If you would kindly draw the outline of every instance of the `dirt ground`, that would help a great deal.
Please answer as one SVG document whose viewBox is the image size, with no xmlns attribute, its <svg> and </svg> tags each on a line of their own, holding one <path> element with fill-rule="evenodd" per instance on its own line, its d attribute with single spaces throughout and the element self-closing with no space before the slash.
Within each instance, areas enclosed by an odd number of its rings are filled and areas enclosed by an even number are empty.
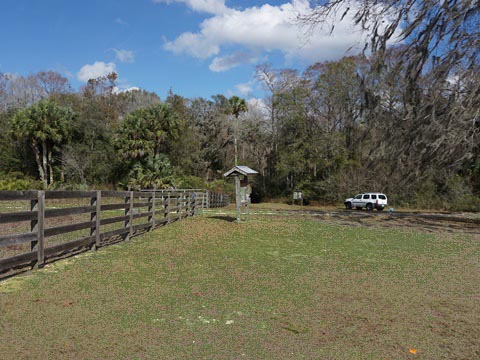
<svg viewBox="0 0 480 360">
<path fill-rule="evenodd" d="M 354 210 L 348 211 L 332 207 L 328 208 L 318 208 L 272 204 L 271 208 L 263 204 L 253 204 L 251 210 L 252 216 L 256 213 L 261 214 L 282 214 L 296 216 L 302 216 L 332 223 L 349 226 L 370 226 L 410 228 L 429 233 L 436 232 L 460 233 L 475 234 L 480 236 L 480 217 L 477 213 L 445 212 L 386 212 Z M 233 212 L 234 208 L 231 204 L 229 210 Z"/>
</svg>

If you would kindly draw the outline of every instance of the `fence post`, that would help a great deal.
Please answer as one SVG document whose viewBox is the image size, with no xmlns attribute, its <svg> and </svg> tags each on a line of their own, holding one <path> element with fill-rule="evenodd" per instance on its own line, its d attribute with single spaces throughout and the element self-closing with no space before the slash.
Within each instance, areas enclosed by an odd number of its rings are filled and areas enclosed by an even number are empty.
<svg viewBox="0 0 480 360">
<path fill-rule="evenodd" d="M 171 201 L 171 195 L 170 190 L 167 194 L 167 224 L 170 223 L 170 217 Z"/>
<path fill-rule="evenodd" d="M 181 216 L 182 200 L 182 196 L 180 190 L 177 194 L 177 202 L 176 200 L 177 206 L 177 213 L 179 220 L 181 220 Z"/>
<path fill-rule="evenodd" d="M 37 216 L 36 219 L 30 221 L 30 230 L 33 234 L 33 232 L 38 232 L 38 190 L 37 192 L 37 198 L 30 201 L 30 211 L 33 212 L 37 212 Z M 37 239 L 36 239 L 32 241 L 31 242 L 30 250 L 33 251 L 35 250 L 38 243 Z"/>
<path fill-rule="evenodd" d="M 192 216 L 194 216 L 197 210 L 197 199 L 198 195 L 197 192 L 193 192 L 192 194 L 191 192 L 191 199 L 190 197 L 191 207 L 191 212 Z"/>
<path fill-rule="evenodd" d="M 130 224 L 129 235 L 130 239 L 133 235 L 133 221 L 134 197 L 134 193 L 132 190 L 130 193 L 130 209 L 129 213 L 130 217 L 129 226 Z"/>
<path fill-rule="evenodd" d="M 39 268 L 43 267 L 44 263 L 44 225 L 45 203 L 45 191 L 38 191 L 37 194 L 36 209 L 37 207 L 37 223 L 33 226 L 37 231 L 37 240 L 31 244 L 32 250 L 37 250 L 37 267 Z M 32 200 L 31 205 L 35 207 Z"/>
<path fill-rule="evenodd" d="M 156 206 L 155 205 L 156 189 L 154 187 L 153 196 L 151 199 L 152 204 L 150 208 L 149 206 L 149 212 L 153 212 L 152 213 L 151 219 L 149 219 L 150 222 L 150 220 L 152 221 L 152 225 L 151 229 L 153 230 L 155 227 L 155 210 Z"/>
<path fill-rule="evenodd" d="M 95 245 L 94 243 L 91 249 L 96 251 L 97 243 L 97 232 L 98 234 L 97 226 L 98 226 L 97 222 L 97 218 L 99 214 L 98 207 L 98 192 L 96 192 L 96 194 L 90 198 L 90 206 L 94 206 L 95 204 L 95 210 L 90 212 L 90 220 L 92 223 L 95 219 L 95 224 L 90 227 L 90 236 L 96 235 L 95 236 Z"/>
<path fill-rule="evenodd" d="M 96 217 L 95 236 L 96 236 L 95 243 L 95 247 L 94 245 L 95 250 L 100 247 L 100 238 L 101 228 L 100 230 L 101 222 L 101 191 L 97 190 L 96 207 Z"/>
<path fill-rule="evenodd" d="M 191 203 L 191 193 L 188 191 L 186 191 L 185 194 L 185 198 L 186 210 L 185 208 L 186 213 L 186 217 L 188 217 L 190 214 L 192 208 Z"/>
<path fill-rule="evenodd" d="M 128 192 L 128 194 L 124 199 L 126 205 L 125 208 L 124 212 L 125 216 L 126 216 L 130 215 L 131 211 L 130 200 L 130 196 L 131 192 Z M 130 226 L 131 218 L 131 216 L 130 216 L 125 220 L 124 225 L 124 227 L 127 228 Z M 125 240 L 129 240 L 128 239 L 130 235 L 130 230 L 129 233 L 127 235 Z"/>
<path fill-rule="evenodd" d="M 185 190 L 183 190 L 182 197 L 182 211 L 184 212 L 183 217 L 187 217 L 186 216 L 188 213 L 188 207 L 187 194 Z"/>
<path fill-rule="evenodd" d="M 195 211 L 195 203 L 194 205 L 195 197 L 195 193 L 190 191 L 189 194 L 189 205 L 190 203 L 189 210 L 190 216 L 193 216 Z"/>
<path fill-rule="evenodd" d="M 181 198 L 182 208 L 180 210 L 180 217 L 182 217 L 182 211 L 186 212 L 185 213 L 189 210 L 186 207 L 187 202 L 186 201 L 186 193 L 184 189 L 183 192 L 181 194 Z"/>
</svg>

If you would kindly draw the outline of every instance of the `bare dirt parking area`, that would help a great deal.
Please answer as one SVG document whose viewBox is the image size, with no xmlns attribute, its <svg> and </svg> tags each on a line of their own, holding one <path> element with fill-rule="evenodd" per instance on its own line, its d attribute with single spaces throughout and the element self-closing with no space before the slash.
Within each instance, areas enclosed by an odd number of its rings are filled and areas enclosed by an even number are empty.
<svg viewBox="0 0 480 360">
<path fill-rule="evenodd" d="M 480 234 L 480 219 L 474 218 L 468 215 L 460 213 L 419 213 L 413 212 L 391 213 L 384 213 L 357 211 L 335 211 L 331 212 L 313 211 L 305 213 L 315 218 L 330 222 L 336 222 L 340 224 L 352 226 L 370 226 L 393 227 L 406 227 L 425 232 L 439 232 Z"/>
<path fill-rule="evenodd" d="M 354 210 L 345 210 L 333 207 L 325 208 L 327 207 L 294 206 L 283 204 L 252 204 L 252 212 L 257 214 L 272 215 L 284 215 L 310 218 L 320 220 L 324 222 L 350 226 L 369 226 L 394 227 L 415 229 L 424 232 L 433 232 L 462 233 L 475 234 L 480 235 L 480 213 L 446 212 L 412 211 L 400 211 L 388 212 L 388 210 L 381 212 L 376 211 Z M 230 211 L 233 211 L 233 206 L 230 206 Z"/>
</svg>

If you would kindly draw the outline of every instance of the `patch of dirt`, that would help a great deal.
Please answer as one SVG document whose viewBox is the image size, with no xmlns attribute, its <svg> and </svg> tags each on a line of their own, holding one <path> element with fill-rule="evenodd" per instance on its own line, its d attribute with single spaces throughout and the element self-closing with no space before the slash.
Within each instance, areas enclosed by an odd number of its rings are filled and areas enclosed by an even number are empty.
<svg viewBox="0 0 480 360">
<path fill-rule="evenodd" d="M 425 232 L 435 232 L 464 233 L 480 235 L 480 220 L 464 214 L 458 213 L 399 213 L 390 213 L 358 211 L 339 211 L 304 210 L 300 211 L 286 211 L 291 215 L 301 215 L 324 221 L 331 222 L 337 224 L 352 226 L 371 226 L 392 227 L 411 228 Z"/>
</svg>

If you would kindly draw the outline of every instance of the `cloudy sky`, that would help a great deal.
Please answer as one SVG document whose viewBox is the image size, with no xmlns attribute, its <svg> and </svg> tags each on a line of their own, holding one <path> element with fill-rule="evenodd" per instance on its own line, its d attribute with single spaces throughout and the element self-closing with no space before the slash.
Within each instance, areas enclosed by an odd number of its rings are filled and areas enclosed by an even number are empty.
<svg viewBox="0 0 480 360">
<path fill-rule="evenodd" d="M 342 23 L 331 19 L 336 25 L 333 36 L 325 29 L 317 29 L 307 38 L 304 29 L 298 27 L 295 21 L 297 14 L 307 12 L 314 4 L 306 0 L 244 0 L 88 0 L 76 1 L 54 0 L 0 0 L 0 72 L 25 75 L 43 70 L 55 70 L 67 76 L 75 87 L 79 87 L 92 77 L 96 77 L 115 71 L 119 74 L 119 86 L 123 89 L 138 87 L 157 92 L 164 99 L 169 89 L 181 95 L 189 97 L 201 96 L 208 97 L 215 94 L 238 95 L 246 97 L 259 95 L 259 87 L 254 81 L 255 65 L 269 62 L 276 68 L 289 67 L 301 70 L 317 61 L 333 60 L 358 52 L 362 45 L 362 34 L 352 26 L 348 15 Z"/>
</svg>

